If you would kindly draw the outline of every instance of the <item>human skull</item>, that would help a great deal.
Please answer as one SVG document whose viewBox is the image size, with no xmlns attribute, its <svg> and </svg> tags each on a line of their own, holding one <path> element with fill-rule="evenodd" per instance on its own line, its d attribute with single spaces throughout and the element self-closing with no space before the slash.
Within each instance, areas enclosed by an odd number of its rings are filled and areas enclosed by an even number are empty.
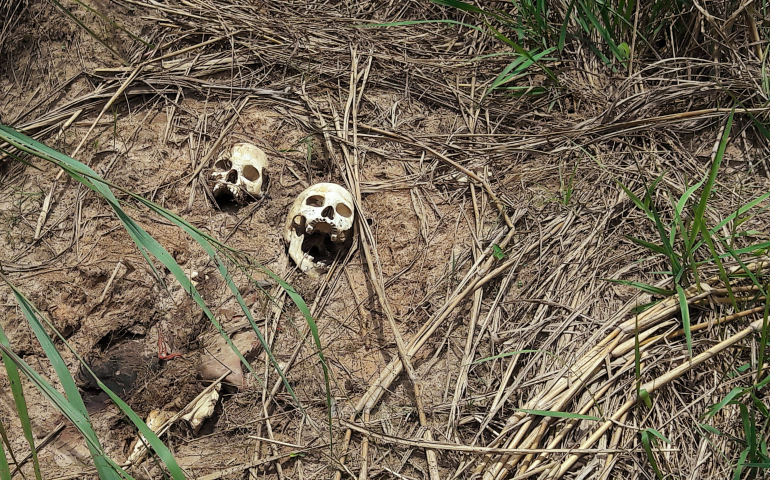
<svg viewBox="0 0 770 480">
<path fill-rule="evenodd" d="M 244 204 L 250 198 L 261 196 L 265 171 L 268 166 L 268 160 L 266 154 L 256 146 L 245 143 L 240 143 L 233 146 L 231 150 L 223 152 L 215 163 L 214 170 L 211 176 L 214 181 L 213 194 L 218 197 L 222 195 L 229 195 L 240 204 Z"/>
<path fill-rule="evenodd" d="M 352 245 L 354 232 L 353 227 L 355 209 L 352 195 L 341 186 L 331 183 L 320 183 L 311 186 L 302 192 L 297 198 L 290 209 L 284 231 L 284 237 L 289 246 L 289 255 L 301 270 L 311 276 L 316 277 L 326 269 L 340 253 L 344 252 Z"/>
</svg>

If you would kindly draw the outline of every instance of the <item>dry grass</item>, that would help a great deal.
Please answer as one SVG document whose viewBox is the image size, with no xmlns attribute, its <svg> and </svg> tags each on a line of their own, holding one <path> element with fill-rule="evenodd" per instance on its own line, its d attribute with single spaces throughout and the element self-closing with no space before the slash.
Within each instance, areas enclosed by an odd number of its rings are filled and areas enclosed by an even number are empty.
<svg viewBox="0 0 770 480">
<path fill-rule="evenodd" d="M 190 478 L 245 478 L 246 471 L 282 478 L 573 478 L 654 478 L 639 432 L 652 427 L 672 442 L 654 449 L 657 465 L 672 478 L 728 478 L 739 459 L 743 429 L 735 404 L 707 422 L 701 416 L 757 368 L 763 306 L 747 280 L 733 282 L 739 302 L 733 305 L 714 265 L 703 265 L 700 285 L 686 290 L 691 315 L 693 355 L 689 360 L 676 294 L 637 316 L 630 311 L 653 298 L 607 279 L 634 280 L 672 289 L 664 259 L 628 241 L 626 234 L 655 242 L 654 226 L 618 186 L 618 181 L 640 196 L 646 184 L 665 172 L 660 191 L 678 197 L 706 175 L 727 116 L 737 107 L 731 140 L 705 217 L 711 228 L 741 205 L 770 190 L 767 141 L 757 123 L 766 125 L 768 96 L 756 11 L 733 2 L 698 2 L 682 15 L 691 37 L 660 36 L 652 48 L 638 46 L 630 68 L 612 72 L 578 40 L 570 41 L 559 57 L 543 63 L 558 74 L 558 86 L 535 67 L 515 85 L 548 88 L 540 95 L 483 94 L 511 57 L 476 58 L 511 49 L 477 30 L 442 23 L 369 28 L 364 25 L 423 19 L 449 19 L 476 24 L 472 16 L 428 2 L 244 2 L 217 0 L 120 0 L 103 12 L 153 46 L 148 47 L 69 4 L 127 64 L 97 45 L 100 60 L 43 86 L 46 95 L 35 95 L 34 77 L 7 61 L 2 67 L 21 109 L 4 105 L 2 120 L 82 160 L 99 162 L 100 174 L 130 183 L 146 196 L 166 195 L 187 214 L 205 209 L 221 215 L 209 197 L 206 174 L 224 142 L 252 138 L 241 123 L 247 110 L 262 109 L 280 117 L 277 128 L 299 132 L 321 155 L 272 151 L 285 167 L 280 174 L 300 185 L 331 179 L 347 186 L 357 200 L 360 242 L 319 284 L 300 288 L 324 332 L 333 379 L 333 459 L 329 453 L 322 379 L 305 327 L 298 327 L 290 347 L 279 341 L 278 323 L 296 314 L 276 290 L 277 305 L 266 310 L 266 325 L 291 377 L 305 386 L 308 419 L 298 419 L 279 379 L 259 363 L 269 381 L 237 397 L 250 408 L 228 405 L 210 441 L 228 443 L 249 434 L 249 460 L 233 466 L 218 458 Z M 134 179 L 123 156 L 157 112 L 164 112 L 163 145 L 189 145 L 192 162 L 175 176 L 150 184 Z M 2 266 L 19 281 L 82 258 L 79 249 L 91 248 L 74 227 L 67 249 L 33 263 L 29 259 L 58 222 L 83 208 L 80 193 L 66 210 L 39 216 L 40 209 L 20 212 L 36 235 Z M 359 340 L 388 358 L 363 386 L 350 383 L 345 351 L 338 349 L 334 307 L 352 294 L 354 303 L 344 328 L 358 330 Z M 95 142 L 118 123 L 118 116 L 134 122 L 111 161 L 99 161 Z M 411 202 L 411 231 L 377 207 L 385 198 Z M 767 212 L 743 226 L 759 233 L 736 239 L 735 249 L 768 239 Z M 568 412 L 599 417 L 600 421 L 536 415 L 521 409 Z M 218 236 L 226 241 L 253 215 L 259 203 Z M 6 196 L 20 167 L 5 167 L 2 179 Z M 747 268 L 763 278 L 767 257 L 756 257 Z M 397 241 L 412 243 L 414 256 L 399 259 Z M 639 404 L 637 380 L 653 399 L 651 408 Z M 657 199 L 662 215 L 671 218 L 671 202 Z M 720 429 L 726 436 L 709 435 L 701 423 Z M 55 202 L 60 193 L 51 187 L 43 192 Z M 767 388 L 754 393 L 767 405 Z M 213 107 L 203 115 L 193 102 Z M 366 296 L 353 287 L 365 282 Z M 743 267 L 725 262 L 734 274 Z M 753 368 L 735 376 L 743 363 Z M 0 14 L 12 4 L 0 1 Z M 452 252 L 437 260 L 435 251 Z"/>
</svg>

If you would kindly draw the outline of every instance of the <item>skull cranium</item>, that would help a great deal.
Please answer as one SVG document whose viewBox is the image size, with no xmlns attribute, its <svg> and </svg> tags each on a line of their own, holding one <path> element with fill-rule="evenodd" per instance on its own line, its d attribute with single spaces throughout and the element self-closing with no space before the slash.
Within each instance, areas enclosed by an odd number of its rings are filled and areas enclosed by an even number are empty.
<svg viewBox="0 0 770 480">
<path fill-rule="evenodd" d="M 310 186 L 297 197 L 290 210 L 284 230 L 284 237 L 289 245 L 289 255 L 301 270 L 311 276 L 317 276 L 327 268 L 338 255 L 345 252 L 353 242 L 353 226 L 355 210 L 352 194 L 341 186 L 331 183 L 321 183 Z"/>
<path fill-rule="evenodd" d="M 253 145 L 245 143 L 240 143 L 233 146 L 231 150 L 223 152 L 215 163 L 214 172 L 210 175 L 214 181 L 213 192 L 214 196 L 228 195 L 232 196 L 234 200 L 241 204 L 245 204 L 249 197 L 258 197 L 262 195 L 262 188 L 265 171 L 268 166 L 268 160 L 265 152 Z"/>
</svg>

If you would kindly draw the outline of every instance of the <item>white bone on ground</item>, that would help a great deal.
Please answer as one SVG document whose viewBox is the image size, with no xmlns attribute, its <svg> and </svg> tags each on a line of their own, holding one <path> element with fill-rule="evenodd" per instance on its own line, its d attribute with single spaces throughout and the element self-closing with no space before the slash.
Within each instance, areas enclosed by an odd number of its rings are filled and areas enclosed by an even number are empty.
<svg viewBox="0 0 770 480">
<path fill-rule="evenodd" d="M 215 170 L 211 176 L 215 181 L 213 190 L 216 195 L 225 190 L 229 191 L 237 200 L 243 197 L 242 189 L 254 196 L 261 196 L 264 179 L 264 174 L 268 167 L 269 163 L 265 152 L 253 145 L 245 143 L 239 143 L 232 147 L 231 151 L 215 163 Z M 228 178 L 233 170 L 237 173 L 235 181 L 231 182 Z M 225 168 L 225 163 L 229 156 L 230 168 Z"/>
<path fill-rule="evenodd" d="M 355 209 L 352 195 L 344 188 L 339 185 L 331 183 L 320 183 L 311 186 L 299 194 L 289 211 L 284 230 L 284 238 L 289 245 L 289 255 L 294 261 L 300 270 L 311 276 L 317 277 L 325 269 L 325 265 L 321 263 L 316 258 L 301 249 L 306 235 L 311 235 L 315 232 L 322 232 L 329 235 L 330 240 L 336 244 L 340 244 L 352 236 Z M 304 234 L 297 233 L 302 224 L 304 218 Z"/>
</svg>

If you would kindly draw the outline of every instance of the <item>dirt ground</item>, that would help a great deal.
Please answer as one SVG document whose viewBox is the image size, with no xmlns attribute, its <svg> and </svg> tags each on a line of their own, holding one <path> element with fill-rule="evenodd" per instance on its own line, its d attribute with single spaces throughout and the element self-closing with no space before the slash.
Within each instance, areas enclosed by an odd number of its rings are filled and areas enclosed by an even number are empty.
<svg viewBox="0 0 770 480">
<path fill-rule="evenodd" d="M 362 5 L 239 4 L 240 25 L 223 9 L 219 21 L 205 9 L 227 3 L 98 1 L 91 5 L 125 29 L 116 28 L 74 2 L 61 2 L 109 46 L 109 50 L 49 1 L 33 1 L 0 48 L 0 124 L 11 125 L 90 166 L 101 176 L 178 214 L 204 232 L 247 255 L 251 265 L 227 264 L 238 286 L 307 416 L 283 388 L 270 392 L 278 378 L 217 269 L 205 252 L 178 228 L 119 193 L 127 212 L 169 251 L 186 273 L 196 272 L 199 292 L 229 335 L 239 335 L 257 375 L 228 377 L 214 412 L 198 432 L 179 421 L 162 437 L 190 478 L 331 478 L 335 473 L 372 478 L 431 478 L 429 448 L 387 440 L 432 438 L 440 442 L 493 447 L 508 445 L 497 437 L 516 425 L 516 410 L 605 333 L 638 290 L 605 279 L 659 282 L 664 260 L 626 239 L 627 234 L 654 240 L 654 228 L 617 185 L 618 178 L 640 193 L 639 165 L 648 181 L 667 171 L 665 186 L 677 195 L 704 176 L 726 114 L 714 111 L 689 118 L 661 120 L 667 114 L 711 108 L 721 92 L 697 85 L 678 98 L 675 78 L 648 83 L 641 102 L 629 79 L 560 72 L 563 89 L 545 96 L 477 102 L 498 67 L 474 67 L 445 55 L 467 58 L 494 50 L 490 40 L 478 37 L 437 39 L 448 32 L 420 28 L 411 40 L 376 29 L 354 29 L 355 23 L 421 18 L 424 6 L 366 8 Z M 107 203 L 47 162 L 31 158 L 28 165 L 0 158 L 0 256 L 4 273 L 52 323 L 76 353 L 144 419 L 154 410 L 176 412 L 190 403 L 213 380 L 203 366 L 219 341 L 215 328 L 168 271 L 158 264 L 160 283 Z M 373 241 L 363 241 L 360 227 L 351 257 L 318 280 L 298 272 L 288 255 L 282 231 L 293 199 L 309 185 L 329 181 L 351 188 L 352 178 L 361 194 L 359 218 L 370 226 Z M 685 426 L 666 428 L 686 405 L 703 409 L 732 388 L 715 377 L 739 360 L 716 358 L 677 381 L 676 394 L 661 398 L 652 416 L 675 446 L 659 455 L 671 472 L 688 472 L 692 465 L 677 458 L 697 458 L 713 472 L 728 472 L 714 452 L 732 455 L 734 446 L 693 441 Z M 735 135 L 725 157 L 709 222 L 769 190 L 765 145 L 754 136 L 749 119 L 736 117 Z M 37 442 L 55 433 L 39 453 L 45 478 L 92 478 L 95 474 L 85 441 L 26 379 L 24 385 Z M 258 145 L 269 157 L 264 197 L 243 204 L 210 197 L 212 167 L 218 155 L 240 141 Z M 609 464 L 608 478 L 652 478 L 637 434 L 650 418 L 636 410 L 621 422 L 629 429 L 603 437 L 596 447 L 610 450 L 581 457 L 570 478 L 598 478 Z M 56 342 L 80 389 L 105 452 L 120 463 L 130 455 L 137 433 L 60 340 Z M 375 407 L 357 418 L 383 438 L 354 433 L 346 451 L 346 423 L 399 354 L 388 312 L 406 343 L 447 312 L 411 357 L 420 396 L 406 372 L 388 385 Z M 56 375 L 6 285 L 0 286 L 0 324 L 17 354 L 55 385 Z M 300 310 L 259 265 L 286 279 L 313 309 L 331 378 L 331 435 L 322 366 Z M 437 452 L 439 478 L 469 478 L 485 456 L 447 449 Z M 0 415 L 17 455 L 28 451 L 4 372 L 0 376 Z M 681 338 L 649 353 L 651 377 L 678 365 L 686 351 Z M 602 408 L 611 410 L 633 391 L 633 370 L 607 361 L 620 378 Z M 136 478 L 163 478 L 157 463 L 148 460 L 128 470 Z M 739 241 L 768 238 L 766 212 L 741 227 L 758 232 Z M 461 295 L 469 271 L 475 279 L 495 274 L 483 287 Z M 569 431 L 563 449 L 577 446 L 592 424 Z M 469 362 L 525 349 L 535 353 L 520 363 L 507 356 L 479 363 Z M 707 349 L 720 334 L 712 330 L 696 338 L 695 351 Z M 166 361 L 157 358 L 161 332 L 171 352 L 183 355 Z M 726 432 L 741 427 L 734 413 L 719 420 Z M 544 78 L 535 73 L 522 81 L 538 85 Z M 41 223 L 45 199 L 52 191 L 50 209 Z M 374 253 L 373 277 L 364 250 Z M 491 255 L 492 245 L 504 245 L 499 257 Z M 702 316 L 715 319 L 725 306 Z M 467 178 L 472 172 L 488 186 Z M 728 78 L 729 89 L 743 80 Z M 22 470 L 33 477 L 30 462 Z"/>
</svg>

